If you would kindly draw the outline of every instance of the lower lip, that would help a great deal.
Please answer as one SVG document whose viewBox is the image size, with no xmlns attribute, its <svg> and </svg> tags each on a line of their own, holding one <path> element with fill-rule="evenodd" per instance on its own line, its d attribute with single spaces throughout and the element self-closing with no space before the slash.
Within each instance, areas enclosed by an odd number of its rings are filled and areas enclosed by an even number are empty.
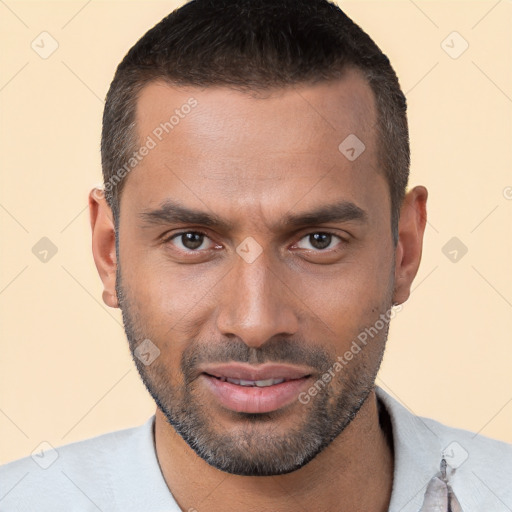
<svg viewBox="0 0 512 512">
<path fill-rule="evenodd" d="M 254 413 L 265 413 L 277 410 L 291 403 L 296 400 L 301 390 L 310 381 L 308 377 L 287 381 L 277 384 L 265 387 L 249 386 L 243 386 L 224 381 L 206 374 L 201 374 L 206 384 L 222 406 L 237 412 Z"/>
</svg>

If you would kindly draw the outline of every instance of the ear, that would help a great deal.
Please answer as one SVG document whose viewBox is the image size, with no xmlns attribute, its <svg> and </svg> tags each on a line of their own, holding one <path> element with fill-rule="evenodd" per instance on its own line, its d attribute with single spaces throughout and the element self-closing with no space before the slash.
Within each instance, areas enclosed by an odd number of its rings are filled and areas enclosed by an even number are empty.
<svg viewBox="0 0 512 512">
<path fill-rule="evenodd" d="M 94 261 L 100 277 L 103 283 L 104 289 L 102 297 L 105 304 L 113 308 L 119 307 L 116 291 L 115 292 L 117 262 L 115 242 L 115 228 L 111 209 L 106 200 L 103 191 L 99 188 L 93 188 L 89 194 L 89 204 L 90 220 L 92 232 L 92 246 Z"/>
<path fill-rule="evenodd" d="M 421 259 L 424 233 L 426 222 L 426 205 L 428 194 L 427 188 L 421 186 L 417 186 L 407 193 L 404 199 L 401 210 L 398 231 L 399 238 L 395 252 L 395 285 L 393 299 L 393 304 L 400 304 L 404 302 L 409 298 L 411 285 L 417 273 Z"/>
</svg>

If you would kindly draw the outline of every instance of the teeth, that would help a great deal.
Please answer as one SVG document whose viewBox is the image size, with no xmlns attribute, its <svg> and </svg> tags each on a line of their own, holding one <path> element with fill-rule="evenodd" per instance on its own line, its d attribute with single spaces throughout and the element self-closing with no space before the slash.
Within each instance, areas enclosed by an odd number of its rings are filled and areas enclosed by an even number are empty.
<svg viewBox="0 0 512 512">
<path fill-rule="evenodd" d="M 284 382 L 286 380 L 283 378 L 279 379 L 275 379 L 257 380 L 256 381 L 250 380 L 237 379 L 227 378 L 221 378 L 221 380 L 226 381 L 233 384 L 244 386 L 249 386 L 266 387 Z"/>
</svg>

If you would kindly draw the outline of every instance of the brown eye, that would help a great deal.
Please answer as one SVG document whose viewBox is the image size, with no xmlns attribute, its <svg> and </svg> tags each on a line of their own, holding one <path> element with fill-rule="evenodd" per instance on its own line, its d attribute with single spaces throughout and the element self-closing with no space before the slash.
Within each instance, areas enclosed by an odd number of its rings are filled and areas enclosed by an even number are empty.
<svg viewBox="0 0 512 512">
<path fill-rule="evenodd" d="M 314 233 L 311 233 L 302 238 L 300 242 L 296 245 L 303 249 L 312 249 L 320 251 L 330 247 L 335 238 L 336 239 L 341 240 L 341 238 L 335 235 L 329 233 L 323 232 L 318 232 Z"/>
<path fill-rule="evenodd" d="M 177 247 L 177 248 L 186 252 L 189 251 L 196 251 L 201 248 L 206 249 L 210 247 L 202 247 L 205 243 L 206 240 L 209 240 L 205 234 L 198 232 L 194 232 L 184 232 L 178 233 L 172 236 L 168 241 Z"/>
<path fill-rule="evenodd" d="M 199 248 L 203 243 L 204 239 L 204 235 L 197 233 L 187 233 L 182 235 L 181 236 L 182 240 L 182 244 L 188 249 L 194 250 Z"/>
</svg>

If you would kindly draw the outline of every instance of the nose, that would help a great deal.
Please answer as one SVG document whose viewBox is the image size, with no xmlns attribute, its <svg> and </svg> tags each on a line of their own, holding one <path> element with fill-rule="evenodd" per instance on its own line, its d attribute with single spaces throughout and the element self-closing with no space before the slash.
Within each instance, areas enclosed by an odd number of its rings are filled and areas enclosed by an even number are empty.
<svg viewBox="0 0 512 512">
<path fill-rule="evenodd" d="M 277 269 L 272 269 L 263 252 L 254 262 L 248 263 L 236 255 L 235 267 L 226 276 L 221 287 L 217 318 L 217 327 L 223 335 L 234 335 L 240 338 L 249 347 L 258 348 L 264 344 L 273 337 L 279 335 L 284 336 L 296 333 L 299 325 L 297 314 L 294 308 L 294 295 L 289 286 Z"/>
</svg>

